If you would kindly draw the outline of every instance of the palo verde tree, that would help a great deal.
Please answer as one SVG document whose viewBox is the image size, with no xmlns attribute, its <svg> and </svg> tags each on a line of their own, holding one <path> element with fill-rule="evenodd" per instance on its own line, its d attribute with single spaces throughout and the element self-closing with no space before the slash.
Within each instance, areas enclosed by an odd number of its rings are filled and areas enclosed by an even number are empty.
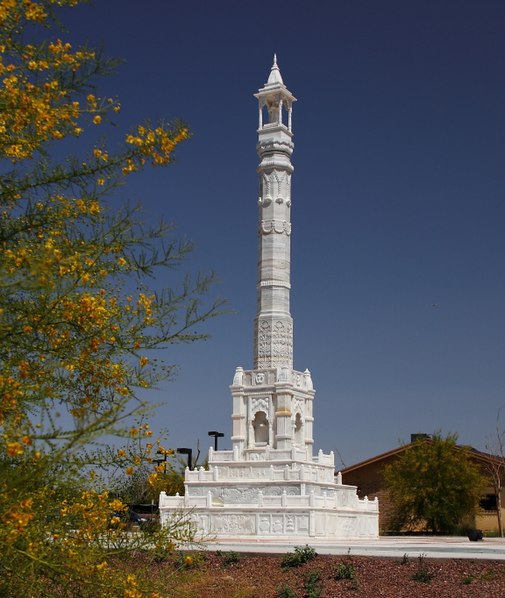
<svg viewBox="0 0 505 598">
<path fill-rule="evenodd" d="M 183 124 L 141 124 L 125 134 L 123 144 L 115 150 L 95 141 L 97 131 L 121 109 L 116 98 L 101 97 L 96 90 L 97 77 L 110 71 L 112 64 L 91 48 L 77 48 L 56 36 L 46 40 L 64 7 L 74 7 L 80 0 L 0 0 L 0 545 L 0 594 L 7 596 L 123 596 L 133 598 L 149 594 L 147 581 L 112 565 L 106 548 L 114 546 L 115 553 L 148 547 L 137 538 L 122 543 L 118 540 L 125 531 L 119 520 L 110 522 L 110 512 L 125 508 L 98 485 L 100 468 L 120 466 L 130 475 L 162 447 L 151 439 L 148 424 L 136 425 L 131 416 L 143 416 L 146 406 L 139 398 L 139 390 L 148 388 L 172 372 L 150 360 L 150 351 L 204 337 L 197 326 L 218 311 L 220 302 L 211 304 L 204 299 L 212 277 L 185 278 L 166 291 L 153 292 L 149 286 L 159 270 L 170 276 L 191 249 L 188 243 L 179 243 L 165 226 L 150 231 L 136 223 L 136 213 L 115 203 L 111 192 L 129 176 L 147 166 L 169 165 L 176 147 L 190 135 Z M 94 451 L 93 445 L 114 435 L 138 440 L 138 450 Z M 149 546 L 169 546 L 179 534 L 187 538 L 188 528 L 182 525 L 149 542 Z M 71 157 L 65 148 L 68 141 L 83 152 Z M 147 482 L 155 485 L 157 473 L 154 467 Z"/>
<path fill-rule="evenodd" d="M 439 433 L 435 433 L 430 439 L 420 439 L 407 448 L 395 462 L 385 468 L 385 480 L 394 508 L 393 523 L 397 529 L 423 528 L 434 533 L 452 533 L 473 514 L 481 496 L 485 480 L 480 473 L 478 466 L 471 461 L 469 450 L 465 447 L 457 445 L 457 436 L 451 433 L 444 437 Z"/>
</svg>

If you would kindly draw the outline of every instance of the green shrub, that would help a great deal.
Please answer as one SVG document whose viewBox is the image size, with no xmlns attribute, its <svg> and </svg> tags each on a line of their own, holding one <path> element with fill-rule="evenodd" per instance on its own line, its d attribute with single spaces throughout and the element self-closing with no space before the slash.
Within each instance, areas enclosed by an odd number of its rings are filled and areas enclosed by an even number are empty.
<svg viewBox="0 0 505 598">
<path fill-rule="evenodd" d="M 356 574 L 355 568 L 352 562 L 343 562 L 338 564 L 335 573 L 335 577 L 337 580 L 350 579 L 354 579 Z"/>
<path fill-rule="evenodd" d="M 289 585 L 285 584 L 284 584 L 276 589 L 276 595 L 275 593 L 276 598 L 296 598 L 296 594 L 294 590 L 291 589 Z"/>
<path fill-rule="evenodd" d="M 282 568 L 289 568 L 298 567 L 314 559 L 317 555 L 316 551 L 312 548 L 307 545 L 304 547 L 295 547 L 294 552 L 287 553 L 284 557 L 281 564 Z"/>
<path fill-rule="evenodd" d="M 321 595 L 322 589 L 320 581 L 321 577 L 321 573 L 318 571 L 309 571 L 305 576 L 304 585 L 305 593 L 304 598 L 319 598 Z"/>
<path fill-rule="evenodd" d="M 233 565 L 238 563 L 239 562 L 241 557 L 240 554 L 234 551 L 231 551 L 226 553 L 222 554 L 222 565 L 226 567 L 227 566 Z"/>
</svg>

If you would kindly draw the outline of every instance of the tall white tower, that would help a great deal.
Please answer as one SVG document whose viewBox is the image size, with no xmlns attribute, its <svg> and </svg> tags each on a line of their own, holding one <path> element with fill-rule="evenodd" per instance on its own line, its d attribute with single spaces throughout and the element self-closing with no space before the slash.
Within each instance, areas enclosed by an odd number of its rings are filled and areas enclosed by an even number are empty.
<svg viewBox="0 0 505 598">
<path fill-rule="evenodd" d="M 231 388 L 233 402 L 232 421 L 232 450 L 208 451 L 208 469 L 185 470 L 185 496 L 168 496 L 162 491 L 159 503 L 162 524 L 168 526 L 173 519 L 180 521 L 181 511 L 194 521 L 198 536 L 214 536 L 218 541 L 232 538 L 245 543 L 263 538 L 303 542 L 314 539 L 375 538 L 378 534 L 378 501 L 359 500 L 354 486 L 343 485 L 340 474 L 334 479 L 334 454 L 313 453 L 313 387 L 310 372 L 293 370 L 293 330 L 290 306 L 291 179 L 293 171 L 291 156 L 293 151 L 292 108 L 295 98 L 284 84 L 275 58 L 267 82 L 255 95 L 259 104 L 258 151 L 260 162 L 258 167 L 259 185 L 257 312 L 254 324 L 254 353 L 253 370 L 237 367 Z"/>
<path fill-rule="evenodd" d="M 299 372 L 293 370 L 293 324 L 290 310 L 291 177 L 294 170 L 290 159 L 293 151 L 292 110 L 295 98 L 284 84 L 275 56 L 274 61 L 266 84 L 255 94 L 259 109 L 257 149 L 260 161 L 257 171 L 259 179 L 258 257 L 257 278 L 257 313 L 254 324 L 254 369 L 246 371 L 238 367 L 231 389 L 234 401 L 232 446 L 241 455 L 248 451 L 269 450 L 290 450 L 294 447 L 302 451 L 305 459 L 312 456 L 312 403 L 314 392 L 309 371 Z"/>
<path fill-rule="evenodd" d="M 259 194 L 257 312 L 254 329 L 254 369 L 282 367 L 293 368 L 293 329 L 290 308 L 291 179 L 293 168 L 290 158 L 294 147 L 292 140 L 292 106 L 295 99 L 284 84 L 274 55 L 274 62 L 267 83 L 255 96 L 259 101 L 258 150 L 260 161 L 257 172 L 259 176 Z"/>
</svg>

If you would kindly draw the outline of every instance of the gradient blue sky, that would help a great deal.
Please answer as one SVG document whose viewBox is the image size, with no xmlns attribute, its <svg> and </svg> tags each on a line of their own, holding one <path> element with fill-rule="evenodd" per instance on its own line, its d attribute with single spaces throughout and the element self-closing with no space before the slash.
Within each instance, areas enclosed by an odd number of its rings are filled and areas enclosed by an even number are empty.
<svg viewBox="0 0 505 598">
<path fill-rule="evenodd" d="M 123 128 L 146 117 L 184 118 L 195 135 L 180 151 L 175 166 L 133 178 L 118 196 L 143 203 L 147 222 L 163 216 L 197 244 L 188 271 L 215 269 L 221 281 L 214 293 L 225 296 L 234 312 L 208 323 L 211 340 L 190 347 L 174 346 L 164 355 L 167 362 L 181 364 L 180 376 L 149 395 L 152 402 L 167 401 L 154 418 L 154 429 L 168 428 L 168 445 L 195 447 L 198 438 L 204 452 L 211 443 L 206 431 L 216 429 L 226 433 L 222 448 L 230 447 L 231 417 L 230 383 L 236 366 L 252 367 L 252 326 L 255 310 L 257 188 L 255 151 L 258 108 L 252 94 L 265 83 L 276 51 L 284 81 L 297 98 L 293 118 L 295 149 L 293 159 L 292 313 L 295 324 L 295 368 L 311 370 L 315 387 L 315 449 L 337 450 L 346 466 L 393 447 L 414 432 L 457 432 L 461 441 L 482 449 L 494 426 L 498 409 L 505 404 L 505 201 L 505 3 L 501 0 L 407 0 L 231 1 L 105 0 L 69 11 L 64 18 L 71 39 L 103 44 L 108 55 L 126 59 L 115 76 L 104 80 L 99 92 L 120 96 L 123 108 L 119 123 Z"/>
</svg>

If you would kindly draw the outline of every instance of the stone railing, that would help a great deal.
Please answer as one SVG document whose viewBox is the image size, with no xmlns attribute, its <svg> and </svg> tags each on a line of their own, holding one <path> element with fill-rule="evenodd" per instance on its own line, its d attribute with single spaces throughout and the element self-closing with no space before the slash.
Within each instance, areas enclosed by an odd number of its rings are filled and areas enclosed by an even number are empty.
<svg viewBox="0 0 505 598">
<path fill-rule="evenodd" d="M 212 447 L 209 449 L 208 460 L 209 463 L 217 462 L 246 461 L 282 461 L 313 462 L 319 465 L 329 466 L 334 467 L 334 455 L 333 451 L 326 455 L 320 449 L 317 455 L 307 459 L 307 455 L 305 450 L 295 447 L 285 450 L 274 449 L 269 447 L 262 449 L 246 449 L 241 456 L 238 450 L 231 450 L 215 451 Z"/>
<path fill-rule="evenodd" d="M 176 510 L 186 508 L 228 508 L 232 506 L 238 507 L 242 510 L 262 508 L 266 509 L 293 508 L 337 509 L 341 511 L 346 509 L 363 512 L 378 512 L 378 502 L 377 498 L 371 501 L 367 497 L 359 500 L 353 490 L 339 492 L 333 496 L 317 496 L 313 493 L 306 495 L 289 495 L 284 492 L 280 495 L 274 496 L 266 496 L 259 492 L 256 501 L 249 504 L 232 505 L 226 504 L 219 498 L 214 498 L 210 490 L 206 495 L 189 497 L 181 496 L 167 496 L 163 491 L 160 495 L 159 504 L 160 509 L 167 509 Z"/>
<path fill-rule="evenodd" d="M 214 482 L 218 481 L 227 482 L 235 482 L 241 479 L 253 482 L 278 481 L 287 481 L 308 482 L 334 484 L 334 475 L 333 468 L 323 467 L 316 465 L 301 465 L 297 464 L 281 466 L 267 465 L 257 462 L 229 465 L 225 463 L 219 466 L 215 465 L 209 470 L 205 470 L 202 466 L 199 470 L 185 470 L 185 482 Z"/>
</svg>

